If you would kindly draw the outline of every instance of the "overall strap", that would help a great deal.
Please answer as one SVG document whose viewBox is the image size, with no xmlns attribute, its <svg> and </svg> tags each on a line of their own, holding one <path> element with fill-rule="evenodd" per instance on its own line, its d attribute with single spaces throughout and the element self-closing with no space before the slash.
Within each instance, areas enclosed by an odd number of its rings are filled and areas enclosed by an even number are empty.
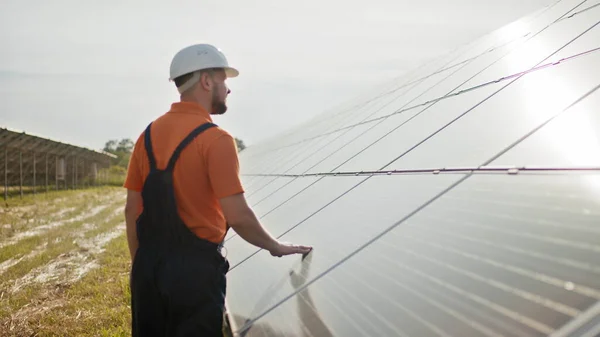
<svg viewBox="0 0 600 337">
<path fill-rule="evenodd" d="M 150 166 L 150 171 L 154 171 L 157 169 L 156 165 L 156 161 L 153 152 L 152 144 L 151 139 L 151 127 L 152 123 L 150 123 L 147 127 L 145 131 L 145 147 Z"/>
<path fill-rule="evenodd" d="M 206 123 L 201 125 L 192 131 L 177 147 L 173 153 L 170 159 L 166 168 L 167 171 L 172 171 L 176 162 L 184 148 L 190 143 L 200 134 L 209 128 L 216 127 L 216 125 L 212 123 Z"/>
</svg>

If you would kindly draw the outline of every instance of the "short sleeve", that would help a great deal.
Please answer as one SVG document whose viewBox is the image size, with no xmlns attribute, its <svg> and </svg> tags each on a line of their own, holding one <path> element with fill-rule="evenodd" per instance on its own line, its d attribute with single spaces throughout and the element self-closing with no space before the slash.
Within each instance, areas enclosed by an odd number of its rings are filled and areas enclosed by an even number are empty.
<svg viewBox="0 0 600 337">
<path fill-rule="evenodd" d="M 144 137 L 140 137 L 136 143 L 133 151 L 130 158 L 128 166 L 126 178 L 124 183 L 124 187 L 130 190 L 141 192 L 143 188 L 144 178 L 142 174 L 139 157 L 141 152 L 145 150 L 141 145 L 141 140 Z"/>
<path fill-rule="evenodd" d="M 213 141 L 208 147 L 206 151 L 206 160 L 209 178 L 212 187 L 216 197 L 219 199 L 244 192 L 239 175 L 239 163 L 236 144 L 234 138 L 228 134 L 224 134 Z"/>
</svg>

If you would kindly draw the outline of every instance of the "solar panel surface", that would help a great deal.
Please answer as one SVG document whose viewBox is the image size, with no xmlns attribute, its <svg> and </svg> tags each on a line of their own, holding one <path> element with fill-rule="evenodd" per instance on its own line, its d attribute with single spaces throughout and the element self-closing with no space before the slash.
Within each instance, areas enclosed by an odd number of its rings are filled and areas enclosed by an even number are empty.
<svg viewBox="0 0 600 337">
<path fill-rule="evenodd" d="M 600 334 L 600 149 L 600 7 L 598 1 L 562 0 L 427 64 L 336 111 L 328 112 L 272 141 L 245 149 L 241 154 L 243 177 L 249 203 L 271 232 L 282 240 L 312 244 L 316 249 L 304 260 L 292 257 L 279 259 L 246 243 L 234 233 L 228 233 L 226 245 L 232 268 L 228 276 L 228 309 L 236 334 L 250 336 L 596 336 Z"/>
</svg>

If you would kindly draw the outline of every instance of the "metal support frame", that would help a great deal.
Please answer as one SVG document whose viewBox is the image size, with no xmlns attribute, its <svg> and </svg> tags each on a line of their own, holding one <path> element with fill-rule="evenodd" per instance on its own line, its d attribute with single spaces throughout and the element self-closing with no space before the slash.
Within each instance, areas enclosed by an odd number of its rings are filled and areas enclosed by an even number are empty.
<svg viewBox="0 0 600 337">
<path fill-rule="evenodd" d="M 600 171 L 600 167 L 596 166 L 591 166 L 537 167 L 532 166 L 528 167 L 478 166 L 480 167 L 466 167 L 444 168 L 405 169 L 391 170 L 363 171 L 351 171 L 325 172 L 302 174 L 245 174 L 242 176 L 255 177 L 285 177 L 289 178 L 316 177 L 359 176 L 397 175 L 416 174 L 432 174 L 457 173 L 461 174 L 474 173 L 496 173 L 517 174 L 521 172 L 587 172 L 585 171 L 594 172 Z"/>
<path fill-rule="evenodd" d="M 45 157 L 45 191 L 48 192 L 48 183 L 49 185 L 48 176 L 48 172 L 49 168 L 48 163 L 48 155 L 46 152 Z"/>
<path fill-rule="evenodd" d="M 6 201 L 8 198 L 8 149 L 6 146 L 4 151 L 5 157 L 4 164 L 4 200 Z"/>
<path fill-rule="evenodd" d="M 97 169 L 105 165 L 109 166 L 110 160 L 114 155 L 52 140 L 33 135 L 4 128 L 0 128 L 0 159 L 4 159 L 4 165 L 0 162 L 0 169 L 4 169 L 4 198 L 7 202 L 10 196 L 19 195 L 22 199 L 28 193 L 37 194 L 50 191 L 70 188 L 70 181 L 73 189 L 100 185 L 105 174 L 97 171 L 100 176 L 89 177 L 91 165 L 95 165 Z M 60 181 L 58 166 L 59 166 L 61 157 L 64 162 L 64 182 Z M 54 165 L 54 187 L 50 187 L 52 177 L 50 171 Z M 37 188 L 39 183 L 44 184 L 42 189 Z M 68 168 L 72 156 L 72 167 Z M 37 167 L 41 164 L 41 168 Z"/>
<path fill-rule="evenodd" d="M 58 163 L 59 157 L 57 156 L 55 156 L 55 187 L 57 191 L 59 190 L 58 179 Z"/>
<path fill-rule="evenodd" d="M 73 159 L 73 189 L 76 189 L 77 187 L 77 176 L 78 172 L 77 167 L 77 156 L 75 155 Z"/>
<path fill-rule="evenodd" d="M 20 183 L 20 197 L 23 198 L 23 179 L 22 160 L 22 152 L 23 151 L 19 150 L 19 165 Z"/>
<path fill-rule="evenodd" d="M 63 178 L 64 184 L 64 189 L 67 190 L 68 188 L 68 158 L 65 154 L 64 163 L 65 169 L 64 180 Z"/>
<path fill-rule="evenodd" d="M 37 153 L 33 152 L 33 193 L 35 196 L 36 192 L 36 154 Z"/>
</svg>

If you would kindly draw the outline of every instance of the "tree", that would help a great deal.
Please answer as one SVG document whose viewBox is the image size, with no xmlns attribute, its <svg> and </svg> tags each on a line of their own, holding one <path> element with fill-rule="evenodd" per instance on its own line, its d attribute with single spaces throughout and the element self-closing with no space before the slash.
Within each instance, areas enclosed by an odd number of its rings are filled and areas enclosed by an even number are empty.
<svg viewBox="0 0 600 337">
<path fill-rule="evenodd" d="M 122 139 L 118 144 L 115 151 L 120 152 L 118 151 L 122 152 L 131 153 L 133 150 L 134 146 L 134 142 L 130 139 Z"/>
<path fill-rule="evenodd" d="M 113 160 L 113 164 L 120 167 L 127 168 L 132 151 L 134 146 L 134 142 L 131 139 L 126 138 L 119 140 L 110 140 L 106 142 L 103 151 L 113 154 L 117 156 L 117 158 Z"/>
<path fill-rule="evenodd" d="M 103 150 L 106 152 L 112 153 L 116 151 L 117 140 L 110 140 L 106 142 Z"/>
<path fill-rule="evenodd" d="M 236 143 L 238 150 L 238 152 L 240 152 L 246 148 L 246 147 L 244 143 L 241 139 L 235 138 Z"/>
</svg>

